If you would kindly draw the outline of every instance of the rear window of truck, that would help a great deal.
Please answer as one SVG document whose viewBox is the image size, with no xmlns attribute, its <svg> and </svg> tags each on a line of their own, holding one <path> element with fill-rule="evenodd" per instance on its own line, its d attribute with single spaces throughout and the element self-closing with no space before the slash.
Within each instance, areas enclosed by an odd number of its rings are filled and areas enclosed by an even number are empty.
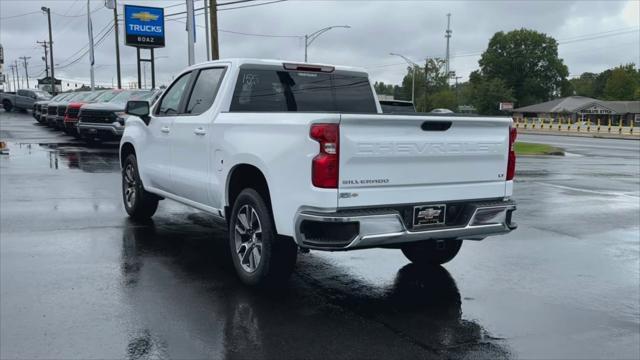
<svg viewBox="0 0 640 360">
<path fill-rule="evenodd" d="M 241 69 L 236 84 L 230 108 L 230 112 L 300 112 L 377 113 L 374 95 L 367 76 L 350 73 L 330 73 L 260 69 Z"/>
</svg>

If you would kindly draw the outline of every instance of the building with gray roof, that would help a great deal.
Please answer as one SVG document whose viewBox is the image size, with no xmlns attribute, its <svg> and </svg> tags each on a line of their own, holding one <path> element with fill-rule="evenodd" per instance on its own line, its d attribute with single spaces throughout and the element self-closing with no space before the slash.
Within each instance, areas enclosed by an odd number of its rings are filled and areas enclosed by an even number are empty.
<svg viewBox="0 0 640 360">
<path fill-rule="evenodd" d="M 623 126 L 629 126 L 633 121 L 635 126 L 640 126 L 640 101 L 606 101 L 580 96 L 570 96 L 528 106 L 517 108 L 512 111 L 514 119 L 529 119 L 533 118 L 544 119 L 552 119 L 557 120 L 562 118 L 564 122 L 569 118 L 571 122 L 584 121 L 590 121 L 595 124 L 599 119 L 602 123 L 606 123 L 610 120 L 613 125 L 618 125 L 621 120 Z"/>
</svg>

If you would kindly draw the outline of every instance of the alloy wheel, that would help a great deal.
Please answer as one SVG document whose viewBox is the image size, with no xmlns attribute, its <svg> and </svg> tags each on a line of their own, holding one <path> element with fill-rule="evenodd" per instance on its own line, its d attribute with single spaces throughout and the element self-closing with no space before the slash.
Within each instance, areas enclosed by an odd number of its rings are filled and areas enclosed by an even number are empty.
<svg viewBox="0 0 640 360">
<path fill-rule="evenodd" d="M 255 209 L 249 205 L 243 205 L 238 212 L 236 218 L 236 222 L 234 232 L 235 248 L 240 264 L 245 271 L 249 273 L 255 272 L 259 266 L 262 256 L 262 226 L 258 215 Z"/>
</svg>

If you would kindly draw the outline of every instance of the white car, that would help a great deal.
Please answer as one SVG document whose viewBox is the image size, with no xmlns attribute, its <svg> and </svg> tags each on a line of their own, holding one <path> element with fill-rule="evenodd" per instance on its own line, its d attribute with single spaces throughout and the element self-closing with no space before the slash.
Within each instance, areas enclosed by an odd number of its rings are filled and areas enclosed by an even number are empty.
<svg viewBox="0 0 640 360">
<path fill-rule="evenodd" d="M 133 219 L 146 219 L 154 215 L 160 199 L 172 199 L 226 220 L 229 228 L 229 251 L 240 279 L 250 285 L 272 284 L 287 278 L 295 264 L 298 248 L 335 251 L 380 247 L 401 249 L 412 262 L 423 265 L 441 264 L 450 260 L 458 253 L 463 240 L 481 240 L 488 236 L 508 233 L 516 227 L 510 217 L 516 206 L 511 199 L 516 159 L 512 147 L 516 134 L 510 118 L 490 117 L 391 115 L 382 113 L 367 73 L 362 68 L 265 60 L 232 59 L 208 62 L 192 66 L 181 72 L 153 107 L 146 102 L 131 101 L 127 105 L 128 118 L 120 146 L 124 207 Z"/>
</svg>

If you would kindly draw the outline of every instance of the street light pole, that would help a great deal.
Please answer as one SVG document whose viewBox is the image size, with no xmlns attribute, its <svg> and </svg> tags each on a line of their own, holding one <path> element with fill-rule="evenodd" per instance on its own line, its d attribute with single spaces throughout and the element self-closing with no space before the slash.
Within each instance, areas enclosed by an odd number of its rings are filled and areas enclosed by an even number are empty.
<svg viewBox="0 0 640 360">
<path fill-rule="evenodd" d="M 308 60 L 308 48 L 313 42 L 316 39 L 321 35 L 326 32 L 332 29 L 337 28 L 351 28 L 351 26 L 347 25 L 339 25 L 337 26 L 331 26 L 323 28 L 314 32 L 310 34 L 305 34 L 305 62 L 309 61 Z"/>
<path fill-rule="evenodd" d="M 415 86 L 416 70 L 417 64 L 408 58 L 400 54 L 394 53 L 390 53 L 390 55 L 394 56 L 398 56 L 405 60 L 408 64 L 412 66 L 413 70 L 412 75 L 412 96 L 411 100 L 414 106 L 415 106 Z"/>
<path fill-rule="evenodd" d="M 50 8 L 45 7 L 41 7 L 41 10 L 47 14 L 48 19 L 49 41 L 49 52 L 51 75 L 50 79 L 51 85 L 51 91 L 52 95 L 56 95 L 54 67 L 53 49 L 52 30 L 51 21 Z"/>
</svg>

